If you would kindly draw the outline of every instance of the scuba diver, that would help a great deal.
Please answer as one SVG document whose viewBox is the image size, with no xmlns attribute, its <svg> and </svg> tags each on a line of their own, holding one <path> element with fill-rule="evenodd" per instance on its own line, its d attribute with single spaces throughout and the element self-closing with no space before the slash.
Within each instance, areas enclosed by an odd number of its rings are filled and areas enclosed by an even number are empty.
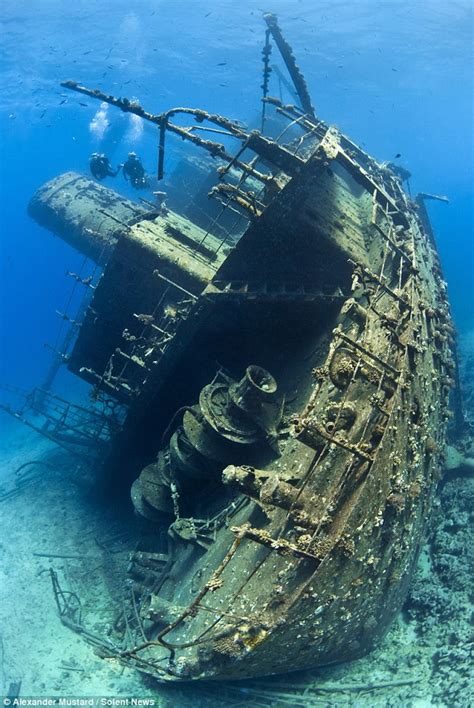
<svg viewBox="0 0 474 708">
<path fill-rule="evenodd" d="M 144 168 L 140 160 L 137 156 L 135 152 L 129 152 L 127 161 L 122 166 L 124 179 L 129 180 L 132 186 L 137 189 L 144 188 L 148 186 Z"/>
<path fill-rule="evenodd" d="M 103 180 L 105 177 L 110 176 L 115 177 L 118 173 L 121 166 L 117 167 L 114 171 L 108 158 L 102 153 L 98 153 L 94 152 L 90 157 L 89 162 L 90 171 L 97 180 Z"/>
</svg>

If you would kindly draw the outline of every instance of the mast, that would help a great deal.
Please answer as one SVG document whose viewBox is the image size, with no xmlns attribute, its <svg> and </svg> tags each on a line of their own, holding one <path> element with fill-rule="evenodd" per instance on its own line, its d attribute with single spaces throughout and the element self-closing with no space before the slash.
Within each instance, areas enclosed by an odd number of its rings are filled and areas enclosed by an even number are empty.
<svg viewBox="0 0 474 708">
<path fill-rule="evenodd" d="M 277 21 L 277 16 L 272 13 L 265 13 L 263 18 L 278 48 L 292 80 L 304 111 L 314 117 L 315 115 L 315 110 L 311 103 L 311 99 L 306 81 L 300 69 L 297 64 L 291 47 L 283 36 Z"/>
</svg>

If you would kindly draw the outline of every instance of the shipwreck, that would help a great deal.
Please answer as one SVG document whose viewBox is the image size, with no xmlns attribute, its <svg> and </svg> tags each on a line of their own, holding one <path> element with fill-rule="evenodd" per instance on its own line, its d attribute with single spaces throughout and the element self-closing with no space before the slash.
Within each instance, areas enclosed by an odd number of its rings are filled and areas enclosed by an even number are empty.
<svg viewBox="0 0 474 708">
<path fill-rule="evenodd" d="M 404 601 L 439 477 L 449 415 L 450 390 L 455 382 L 454 331 L 438 255 L 423 196 L 411 199 L 391 165 L 379 164 L 343 134 L 317 117 L 304 79 L 273 15 L 265 15 L 266 39 L 263 54 L 263 114 L 260 130 L 249 130 L 236 121 L 200 109 L 178 108 L 156 115 L 135 102 L 67 81 L 61 85 L 141 117 L 158 127 L 158 180 L 165 175 L 166 143 L 173 134 L 203 149 L 210 157 L 183 167 L 202 185 L 188 200 L 184 178 L 163 206 L 143 199 L 135 203 L 85 176 L 73 172 L 60 175 L 40 188 L 29 205 L 31 217 L 78 249 L 99 270 L 95 280 L 72 273 L 76 285 L 87 289 L 88 300 L 56 360 L 90 383 L 97 406 L 122 413 L 112 426 L 86 425 L 87 411 L 74 410 L 76 446 L 86 427 L 101 443 L 99 482 L 103 490 L 129 489 L 134 509 L 156 532 L 156 545 L 133 551 L 128 568 L 130 603 L 99 651 L 162 680 L 240 679 L 348 661 L 369 651 L 384 635 Z M 272 42 L 281 53 L 298 99 L 291 106 L 269 95 Z M 58 426 L 51 421 L 44 431 L 54 439 Z"/>
</svg>

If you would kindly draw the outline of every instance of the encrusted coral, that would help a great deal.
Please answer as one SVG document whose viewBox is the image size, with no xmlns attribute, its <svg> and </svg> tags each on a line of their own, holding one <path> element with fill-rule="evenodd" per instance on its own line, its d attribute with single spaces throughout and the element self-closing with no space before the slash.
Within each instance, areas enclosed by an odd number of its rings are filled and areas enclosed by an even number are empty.
<svg viewBox="0 0 474 708">
<path fill-rule="evenodd" d="M 332 381 L 338 388 L 345 388 L 349 383 L 355 371 L 355 363 L 350 352 L 342 348 L 336 350 L 329 367 L 329 374 Z"/>
<path fill-rule="evenodd" d="M 349 557 L 353 556 L 355 552 L 355 542 L 353 538 L 349 536 L 345 535 L 340 538 L 337 546 L 341 551 L 344 556 Z"/>
<path fill-rule="evenodd" d="M 244 650 L 243 645 L 237 641 L 233 636 L 229 636 L 221 639 L 216 640 L 213 644 L 213 648 L 217 653 L 236 658 L 241 655 Z"/>
<path fill-rule="evenodd" d="M 432 455 L 439 451 L 439 447 L 433 437 L 429 436 L 426 440 L 426 450 L 427 454 Z"/>
<path fill-rule="evenodd" d="M 395 513 L 400 513 L 404 510 L 406 501 L 405 496 L 397 492 L 391 492 L 387 498 L 387 504 L 393 508 L 397 512 Z"/>
<path fill-rule="evenodd" d="M 325 365 L 323 366 L 317 367 L 312 370 L 312 373 L 314 377 L 317 381 L 322 381 L 328 377 L 329 373 L 329 367 Z"/>
</svg>

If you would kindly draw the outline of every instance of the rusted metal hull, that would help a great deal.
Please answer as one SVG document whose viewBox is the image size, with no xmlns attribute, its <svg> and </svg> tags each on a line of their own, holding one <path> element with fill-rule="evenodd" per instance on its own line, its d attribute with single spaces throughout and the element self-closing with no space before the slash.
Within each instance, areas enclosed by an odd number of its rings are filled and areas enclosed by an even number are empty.
<svg viewBox="0 0 474 708">
<path fill-rule="evenodd" d="M 391 213 L 378 199 L 385 189 L 359 191 L 367 219 L 353 239 L 346 229 L 354 263 L 352 290 L 329 319 L 332 332 L 314 336 L 308 331 L 299 356 L 271 368 L 287 391 L 297 389 L 298 395 L 285 409 L 288 428 L 280 441 L 281 454 L 256 473 L 235 466 L 224 471 L 224 481 L 251 500 L 221 527 L 205 556 L 196 544 L 194 554 L 180 562 L 180 537 L 172 545 L 173 571 L 159 583 L 156 595 L 176 605 L 174 617 L 164 628 L 159 625 L 161 615 L 144 602 L 143 619 L 159 620 L 149 640 L 122 657 L 164 679 L 243 678 L 317 666 L 351 659 L 367 651 L 382 638 L 404 600 L 437 483 L 448 415 L 447 409 L 453 362 L 450 352 L 451 327 L 436 254 L 417 217 L 416 210 L 400 191 Z M 337 213 L 310 191 L 298 210 L 304 213 L 311 202 L 311 219 L 327 222 Z M 332 197 L 339 204 L 355 202 L 342 179 Z M 168 668 L 153 663 L 169 654 Z M 344 244 L 344 235 L 332 234 L 336 244 Z M 357 236 L 366 245 L 356 255 Z M 160 604 L 152 590 L 151 606 Z M 320 238 L 315 227 L 314 243 Z"/>
</svg>

